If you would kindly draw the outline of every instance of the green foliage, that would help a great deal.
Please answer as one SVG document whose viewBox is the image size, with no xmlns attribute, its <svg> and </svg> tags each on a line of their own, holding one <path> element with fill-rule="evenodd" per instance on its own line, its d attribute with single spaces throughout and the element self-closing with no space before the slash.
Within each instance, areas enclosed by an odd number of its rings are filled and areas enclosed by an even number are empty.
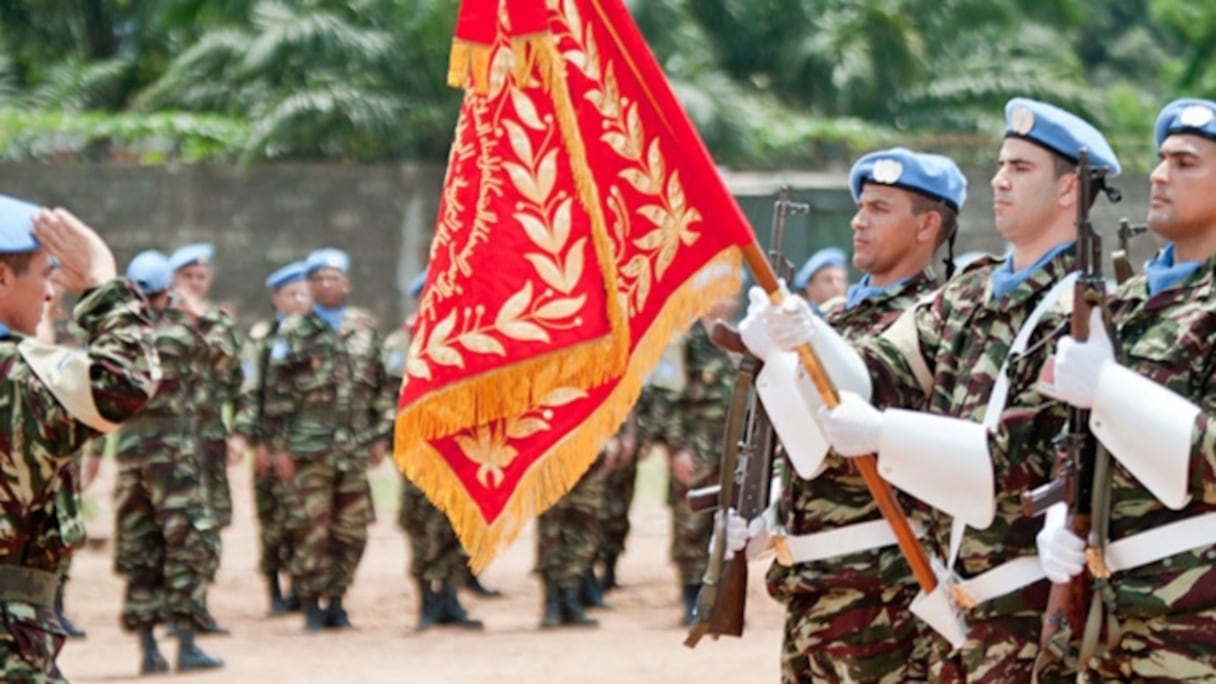
<svg viewBox="0 0 1216 684">
<path fill-rule="evenodd" d="M 1014 94 L 1038 97 L 1077 110 L 1105 129 L 1132 169 L 1144 167 L 1153 159 L 1148 130 L 1159 106 L 1178 96 L 1216 97 L 1216 4 L 1191 0 L 1117 0 L 1095 4 L 1079 0 L 625 0 L 718 162 L 738 168 L 833 163 L 878 145 L 921 140 L 981 159 L 1002 124 L 1003 103 Z M 0 4 L 0 155 L 105 157 L 130 148 L 139 159 L 241 159 L 247 161 L 320 157 L 359 161 L 445 158 L 462 93 L 446 86 L 447 57 L 458 0 L 3 0 Z"/>
</svg>

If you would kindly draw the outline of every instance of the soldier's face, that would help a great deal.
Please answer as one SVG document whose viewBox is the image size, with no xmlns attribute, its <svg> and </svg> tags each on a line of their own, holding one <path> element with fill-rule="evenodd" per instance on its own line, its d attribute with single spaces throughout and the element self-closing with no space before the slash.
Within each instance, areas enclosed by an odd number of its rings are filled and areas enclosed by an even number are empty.
<svg viewBox="0 0 1216 684">
<path fill-rule="evenodd" d="M 52 274 L 53 270 L 49 257 L 45 251 L 40 250 L 32 255 L 25 270 L 19 273 L 6 262 L 0 262 L 0 321 L 14 331 L 27 336 L 35 336 L 40 321 L 53 294 Z"/>
<path fill-rule="evenodd" d="M 200 299 L 207 299 L 212 281 L 210 265 L 200 264 L 194 264 L 183 267 L 174 273 L 174 287 L 180 289 L 187 290 Z"/>
<path fill-rule="evenodd" d="M 350 290 L 349 280 L 345 273 L 339 269 L 333 268 L 320 268 L 312 273 L 309 277 L 310 290 L 314 301 L 327 308 L 336 308 L 343 305 Z"/>
<path fill-rule="evenodd" d="M 848 287 L 846 270 L 842 267 L 833 265 L 820 268 L 811 278 L 804 289 L 804 294 L 808 300 L 817 305 L 821 304 L 835 297 L 844 295 Z"/>
<path fill-rule="evenodd" d="M 1015 245 L 1031 243 L 1053 226 L 1061 207 L 1060 198 L 1067 185 L 1075 182 L 1075 176 L 1055 177 L 1054 160 L 1049 152 L 1036 144 L 1017 138 L 1005 138 L 1000 150 L 997 169 L 991 181 L 993 192 L 993 209 L 996 226 L 1002 237 Z"/>
<path fill-rule="evenodd" d="M 311 308 L 311 297 L 309 283 L 303 279 L 290 282 L 282 286 L 272 293 L 271 297 L 273 306 L 277 312 L 285 316 L 304 314 Z"/>
<path fill-rule="evenodd" d="M 1152 230 L 1167 240 L 1176 241 L 1216 233 L 1216 142 L 1197 135 L 1171 135 L 1164 140 L 1159 151 L 1160 162 L 1150 174 L 1151 194 L 1147 221 Z"/>
<path fill-rule="evenodd" d="M 913 199 L 908 191 L 896 187 L 866 182 L 858 199 L 858 209 L 851 222 L 853 233 L 853 265 L 860 270 L 879 278 L 913 258 L 921 261 L 923 249 L 917 247 L 923 235 L 932 241 L 932 236 L 923 225 L 928 219 L 928 214 L 915 214 Z"/>
</svg>

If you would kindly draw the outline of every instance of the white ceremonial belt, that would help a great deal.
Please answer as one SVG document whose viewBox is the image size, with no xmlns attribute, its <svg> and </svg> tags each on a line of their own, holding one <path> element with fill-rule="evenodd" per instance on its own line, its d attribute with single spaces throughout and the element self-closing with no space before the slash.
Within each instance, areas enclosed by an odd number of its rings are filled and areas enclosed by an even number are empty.
<svg viewBox="0 0 1216 684">
<path fill-rule="evenodd" d="M 796 563 L 820 561 L 863 551 L 876 549 L 896 544 L 897 540 L 893 531 L 884 518 L 872 521 L 854 524 L 822 532 L 805 535 L 792 535 L 784 537 L 784 542 L 788 547 L 792 561 Z M 924 534 L 923 526 L 918 521 L 909 521 L 916 538 L 922 538 Z"/>
<path fill-rule="evenodd" d="M 957 600 L 961 603 L 967 603 L 962 607 L 969 608 L 1025 587 L 1046 577 L 1037 554 L 1018 558 L 1000 565 L 971 578 L 958 581 L 954 588 L 962 595 L 957 595 Z"/>
<path fill-rule="evenodd" d="M 1205 546 L 1216 544 L 1216 513 L 1206 513 L 1149 529 L 1112 542 L 1108 545 L 1106 553 L 1107 566 L 1112 571 L 1130 570 L 1181 553 Z"/>
</svg>

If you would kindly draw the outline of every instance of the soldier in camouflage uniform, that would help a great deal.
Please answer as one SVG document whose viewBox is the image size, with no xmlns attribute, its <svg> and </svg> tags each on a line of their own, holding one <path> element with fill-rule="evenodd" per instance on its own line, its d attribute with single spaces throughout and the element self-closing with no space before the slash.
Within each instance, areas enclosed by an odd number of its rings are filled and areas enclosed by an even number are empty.
<svg viewBox="0 0 1216 684">
<path fill-rule="evenodd" d="M 252 445 L 254 452 L 254 488 L 255 508 L 260 531 L 259 567 L 267 582 L 269 594 L 269 615 L 280 615 L 300 608 L 299 599 L 294 589 L 285 599 L 279 581 L 279 574 L 287 570 L 291 554 L 287 524 L 287 517 L 292 501 L 288 479 L 279 475 L 280 466 L 273 462 L 263 430 L 263 413 L 266 368 L 269 361 L 270 343 L 281 321 L 288 316 L 306 314 L 312 304 L 305 275 L 306 263 L 298 260 L 276 270 L 266 280 L 274 313 L 274 319 L 256 322 L 251 328 L 244 353 L 245 383 L 234 411 L 233 433 L 228 446 L 231 453 L 238 458 Z M 284 463 L 281 468 L 288 471 L 290 464 Z"/>
<path fill-rule="evenodd" d="M 115 457 L 119 467 L 115 488 L 115 570 L 127 579 L 121 618 L 123 628 L 139 633 L 142 652 L 141 675 L 168 671 L 169 665 L 160 653 L 152 630 L 162 622 L 175 627 L 179 644 L 177 671 L 217 668 L 224 663 L 202 652 L 193 637 L 212 622 L 205 608 L 206 585 L 215 568 L 219 532 L 204 497 L 197 453 L 197 439 L 192 417 L 204 396 L 199 379 L 206 372 L 208 351 L 197 324 L 204 305 L 190 294 L 170 291 L 170 270 L 165 255 L 149 250 L 133 257 L 126 275 L 150 300 L 156 327 L 156 344 L 163 372 L 155 394 L 144 410 L 118 430 Z M 101 449 L 93 449 L 89 458 L 101 458 Z"/>
<path fill-rule="evenodd" d="M 227 447 L 228 429 L 223 420 L 223 413 L 234 406 L 243 381 L 240 363 L 240 343 L 235 319 L 223 309 L 207 300 L 213 280 L 212 265 L 214 249 L 211 244 L 197 243 L 178 248 L 169 258 L 175 290 L 189 293 L 206 304 L 205 312 L 198 322 L 198 328 L 207 343 L 209 371 L 200 378 L 207 392 L 195 417 L 198 434 L 198 450 L 205 494 L 214 520 L 220 529 L 231 524 L 232 505 L 227 473 L 229 454 Z M 204 629 L 205 633 L 227 634 L 228 630 L 219 626 L 213 618 Z M 217 556 L 212 566 L 218 570 L 222 546 L 215 546 Z"/>
<path fill-rule="evenodd" d="M 1089 426 L 1113 457 L 1106 564 L 1113 573 L 1110 592 L 1121 633 L 1107 655 L 1093 661 L 1084 681 L 1212 681 L 1216 674 L 1216 481 L 1216 388 L 1212 387 L 1216 325 L 1216 299 L 1212 298 L 1216 265 L 1216 101 L 1185 99 L 1169 103 L 1158 116 L 1154 133 L 1161 161 L 1151 174 L 1150 228 L 1168 243 L 1164 251 L 1146 265 L 1145 274 L 1131 279 L 1118 288 L 1110 307 L 1118 337 L 1118 359 L 1099 317 L 1092 318 L 1088 343 L 1066 338 L 1059 344 L 1050 393 L 1075 406 L 1091 409 Z M 1051 580 L 1062 583 L 1083 570 L 1086 545 L 1063 526 L 1063 511 L 1051 513 L 1039 538 L 1040 557 Z M 1104 511 L 1094 510 L 1095 531 Z"/>
<path fill-rule="evenodd" d="M 854 681 L 899 682 L 926 681 L 931 634 L 907 611 L 919 588 L 858 471 L 844 458 L 831 453 L 808 479 L 789 475 L 781 492 L 777 515 L 794 565 L 773 564 L 767 576 L 770 595 L 787 605 L 785 639 L 782 651 L 782 681 L 791 684 L 807 681 Z M 898 148 L 866 154 L 851 168 L 850 185 L 858 209 L 852 220 L 855 265 L 866 275 L 848 289 L 847 296 L 823 303 L 826 322 L 853 344 L 882 333 L 905 311 L 938 287 L 930 264 L 935 250 L 953 236 L 966 194 L 966 178 L 948 158 Z M 866 534 L 877 529 L 883 538 L 877 543 Z"/>
<path fill-rule="evenodd" d="M 682 363 L 686 378 L 679 393 L 656 392 L 652 420 L 660 428 L 659 441 L 668 446 L 670 474 L 668 502 L 672 509 L 672 534 L 671 559 L 676 566 L 681 589 L 682 623 L 688 626 L 693 622 L 697 598 L 708 562 L 708 548 L 713 530 L 713 517 L 693 512 L 686 496 L 691 489 L 717 481 L 726 414 L 732 394 L 736 365 L 734 358 L 711 342 L 707 328 L 717 319 L 729 320 L 738 311 L 738 297 L 732 296 L 721 301 L 700 321 L 692 326 L 685 342 Z"/>
<path fill-rule="evenodd" d="M 603 570 L 598 579 L 594 578 L 602 603 L 602 593 L 610 591 L 619 587 L 616 577 L 617 561 L 624 551 L 626 539 L 630 530 L 629 511 L 634 497 L 638 466 L 637 416 L 632 411 L 626 421 L 605 447 L 605 473 L 604 492 L 597 518 L 601 533 L 601 543 L 597 553 L 597 562 L 602 564 Z"/>
<path fill-rule="evenodd" d="M 401 480 L 401 499 L 398 514 L 398 526 L 407 533 L 411 554 L 409 573 L 419 590 L 419 618 L 416 629 L 424 631 L 438 624 L 450 624 L 465 628 L 480 629 L 484 623 L 470 618 L 458 599 L 457 589 L 469 583 L 468 556 L 458 539 L 447 516 L 430 502 L 422 491 L 403 476 Z M 387 376 L 386 390 L 394 405 L 403 379 L 410 338 L 415 326 L 416 316 L 411 315 L 400 328 L 386 336 L 384 350 L 384 363 Z M 415 301 L 420 297 L 425 281 L 425 272 L 410 283 L 407 293 Z"/>
<path fill-rule="evenodd" d="M 347 628 L 351 626 L 342 601 L 352 581 L 368 540 L 367 526 L 375 519 L 366 469 L 382 461 L 390 439 L 395 406 L 388 391 L 382 357 L 383 341 L 371 314 L 348 305 L 350 257 L 337 249 L 323 249 L 309 254 L 307 270 L 314 305 L 307 315 L 285 318 L 272 341 L 267 371 L 264 419 L 270 452 L 279 460 L 292 459 L 292 488 L 298 501 L 290 520 L 293 550 L 291 571 L 305 611 L 305 628 L 311 632 L 326 627 Z"/>
<path fill-rule="evenodd" d="M 66 636 L 54 612 L 57 572 L 73 536 L 57 500 L 66 474 L 84 443 L 138 412 L 152 396 L 159 370 L 147 308 L 135 290 L 117 277 L 114 259 L 104 240 L 64 209 L 47 210 L 9 197 L 0 197 L 0 362 L 5 380 L 1 400 L 11 423 L 2 443 L 2 475 L 3 561 L 0 565 L 2 627 L 0 631 L 0 680 L 11 682 L 66 682 L 54 663 Z M 34 337 L 49 291 L 54 259 L 58 261 L 56 280 L 71 293 L 84 293 L 73 312 L 87 342 L 87 351 L 76 352 L 39 343 Z"/>
<path fill-rule="evenodd" d="M 876 409 L 854 392 L 841 392 L 841 405 L 818 416 L 826 439 L 843 456 L 877 453 L 880 473 L 893 484 L 934 507 L 927 544 L 952 572 L 932 595 L 948 618 L 938 628 L 954 634 L 957 649 L 940 636 L 934 638 L 931 678 L 972 681 L 1030 681 L 1048 588 L 1034 555 L 1038 522 L 1021 511 L 1020 494 L 1049 480 L 1055 463 L 1051 441 L 1065 423 L 1064 408 L 1035 391 L 1038 372 L 1067 321 L 1069 284 L 1055 288 L 1076 265 L 1074 221 L 1078 203 L 1077 153 L 1085 147 L 1094 163 L 1119 171 L 1113 152 L 1098 131 L 1074 115 L 1044 103 L 1014 97 L 1006 106 L 1006 135 L 992 182 L 997 228 L 1013 247 L 1009 262 L 979 261 L 900 317 L 882 336 L 864 339 L 859 346 L 873 380 L 874 400 L 880 405 L 922 410 Z M 779 350 L 812 340 L 820 355 L 848 358 L 848 344 L 796 300 L 785 306 L 761 306 L 756 315 Z M 969 611 L 965 637 L 954 622 L 946 591 L 954 584 L 977 605 Z M 1023 327 L 1027 348 L 1009 359 L 1009 351 Z M 1018 571 L 1012 582 L 986 573 Z M 955 521 L 961 545 L 950 544 Z"/>
</svg>

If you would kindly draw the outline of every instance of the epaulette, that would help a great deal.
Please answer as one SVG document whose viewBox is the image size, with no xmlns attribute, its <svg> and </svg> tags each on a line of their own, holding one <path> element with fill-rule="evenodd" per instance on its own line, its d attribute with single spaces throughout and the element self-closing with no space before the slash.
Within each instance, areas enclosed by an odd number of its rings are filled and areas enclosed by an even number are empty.
<svg viewBox="0 0 1216 684">
<path fill-rule="evenodd" d="M 979 269 L 992 266 L 997 266 L 1003 263 L 1006 259 L 990 254 L 983 254 L 970 261 L 967 265 L 953 273 L 952 279 Z"/>
</svg>

